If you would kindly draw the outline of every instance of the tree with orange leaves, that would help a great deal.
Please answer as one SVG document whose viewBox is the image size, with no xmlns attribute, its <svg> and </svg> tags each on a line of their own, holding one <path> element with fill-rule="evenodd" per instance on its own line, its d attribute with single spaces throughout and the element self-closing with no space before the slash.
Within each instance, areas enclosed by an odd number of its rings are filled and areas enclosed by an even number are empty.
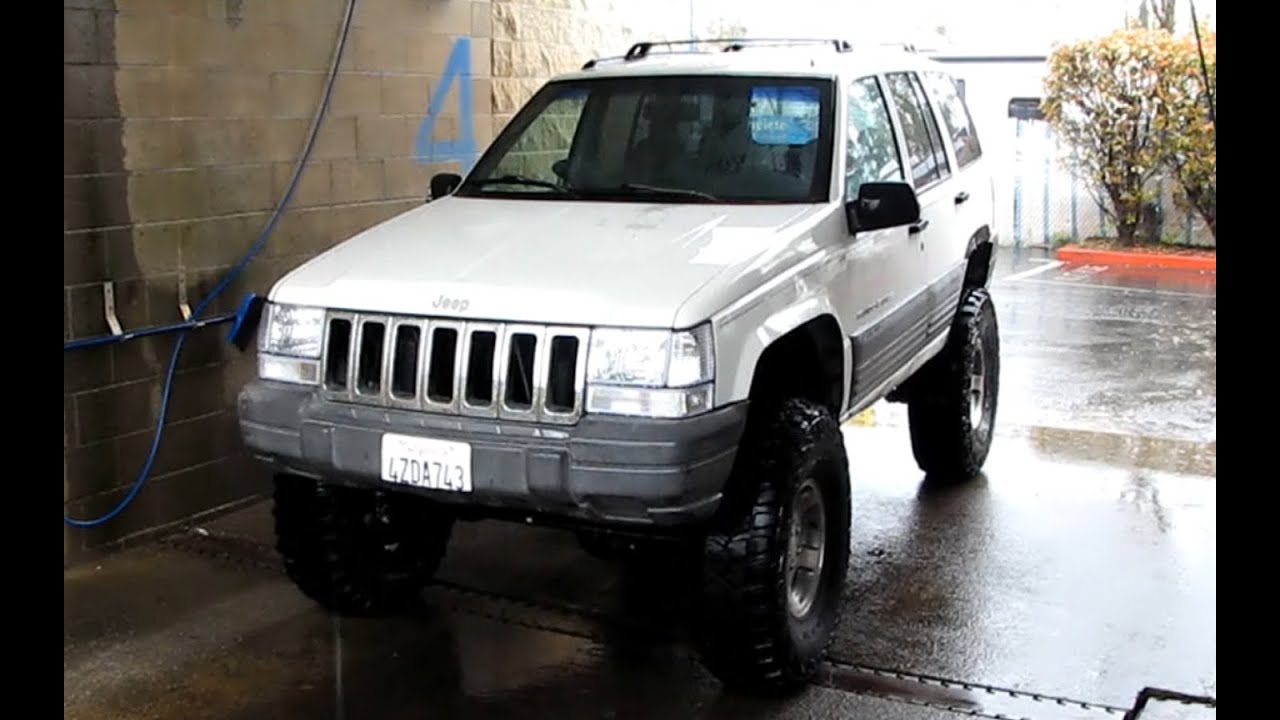
<svg viewBox="0 0 1280 720">
<path fill-rule="evenodd" d="M 1075 152 L 1078 170 L 1091 184 L 1100 197 L 1101 205 L 1116 225 L 1119 242 L 1135 245 L 1144 207 L 1155 197 L 1151 181 L 1161 170 L 1167 158 L 1166 143 L 1172 123 L 1172 88 L 1185 80 L 1178 41 L 1164 29 L 1129 28 L 1101 37 L 1057 47 L 1050 56 L 1043 111 L 1054 130 Z"/>
</svg>

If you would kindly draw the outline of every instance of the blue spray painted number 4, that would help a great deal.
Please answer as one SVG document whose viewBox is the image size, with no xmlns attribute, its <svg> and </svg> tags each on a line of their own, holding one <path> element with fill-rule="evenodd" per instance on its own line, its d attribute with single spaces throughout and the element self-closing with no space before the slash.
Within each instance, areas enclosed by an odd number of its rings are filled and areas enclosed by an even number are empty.
<svg viewBox="0 0 1280 720">
<path fill-rule="evenodd" d="M 448 60 L 439 85 L 430 98 L 426 116 L 421 123 L 416 139 L 414 157 L 422 163 L 461 161 L 465 174 L 476 159 L 478 151 L 474 134 L 474 120 L 472 110 L 472 91 L 470 61 L 470 37 L 460 37 L 455 42 Z M 434 141 L 432 136 L 438 117 L 455 82 L 459 84 L 459 132 L 457 139 Z"/>
</svg>

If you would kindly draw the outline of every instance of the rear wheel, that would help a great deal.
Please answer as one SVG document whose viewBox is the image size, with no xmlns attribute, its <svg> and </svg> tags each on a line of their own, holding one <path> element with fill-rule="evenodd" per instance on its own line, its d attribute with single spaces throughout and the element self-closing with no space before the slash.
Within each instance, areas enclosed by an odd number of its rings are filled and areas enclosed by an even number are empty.
<svg viewBox="0 0 1280 720">
<path fill-rule="evenodd" d="M 729 511 L 705 541 L 702 610 L 698 628 L 703 659 L 708 668 L 729 688 L 739 692 L 774 694 L 794 691 L 812 679 L 833 637 L 841 615 L 850 543 L 850 495 L 847 459 L 838 423 L 827 409 L 811 401 L 792 399 L 781 404 L 747 433 L 730 487 L 748 488 L 746 501 Z"/>
<path fill-rule="evenodd" d="M 977 475 L 986 461 L 991 445 L 998 401 L 1000 367 L 998 325 L 993 303 L 987 290 L 980 287 L 969 290 L 963 298 L 944 350 L 920 371 L 919 377 L 912 380 L 908 410 L 913 453 L 918 465 L 932 480 L 961 481 Z"/>
<path fill-rule="evenodd" d="M 411 609 L 436 570 L 446 550 L 453 523 L 452 515 L 428 500 L 414 496 L 329 485 L 292 475 L 280 475 L 275 478 L 274 509 L 278 551 L 282 555 L 288 576 L 303 593 L 329 611 L 343 615 L 373 617 L 389 615 Z"/>
</svg>

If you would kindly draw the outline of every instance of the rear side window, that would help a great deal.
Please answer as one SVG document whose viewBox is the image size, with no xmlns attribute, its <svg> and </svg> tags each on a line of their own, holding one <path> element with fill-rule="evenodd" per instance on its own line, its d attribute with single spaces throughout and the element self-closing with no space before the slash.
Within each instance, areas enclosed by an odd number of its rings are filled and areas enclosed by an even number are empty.
<svg viewBox="0 0 1280 720">
<path fill-rule="evenodd" d="M 955 79 L 947 74 L 939 72 L 929 72 L 924 74 L 924 78 L 934 98 L 938 101 L 943 121 L 951 138 L 958 165 L 963 168 L 981 157 L 982 151 L 976 129 L 963 97 L 963 86 Z"/>
<path fill-rule="evenodd" d="M 907 147 L 913 183 L 916 188 L 925 187 L 950 175 L 950 169 L 939 129 L 919 81 L 914 73 L 894 73 L 886 75 Z"/>
</svg>

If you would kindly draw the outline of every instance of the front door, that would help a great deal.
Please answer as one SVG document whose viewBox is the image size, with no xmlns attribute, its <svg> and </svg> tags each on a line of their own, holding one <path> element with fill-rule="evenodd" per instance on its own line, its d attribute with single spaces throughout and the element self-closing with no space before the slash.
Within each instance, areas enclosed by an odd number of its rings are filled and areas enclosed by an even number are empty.
<svg viewBox="0 0 1280 720">
<path fill-rule="evenodd" d="M 922 348 L 928 298 L 916 292 L 927 284 L 915 234 L 906 226 L 861 233 L 851 239 L 847 264 L 848 272 L 841 300 L 842 322 L 850 336 L 853 358 L 849 398 L 851 409 L 859 409 L 892 374 Z M 906 180 L 900 147 L 895 137 L 884 80 L 869 75 L 851 82 L 846 88 L 846 114 L 845 201 L 856 199 L 862 183 Z"/>
</svg>

